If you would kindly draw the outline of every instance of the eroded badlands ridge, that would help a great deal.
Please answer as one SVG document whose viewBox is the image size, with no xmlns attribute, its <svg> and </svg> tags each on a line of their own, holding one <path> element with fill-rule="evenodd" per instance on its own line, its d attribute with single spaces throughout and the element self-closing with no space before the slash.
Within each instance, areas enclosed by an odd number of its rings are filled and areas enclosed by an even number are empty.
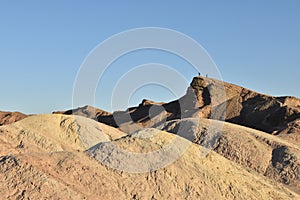
<svg viewBox="0 0 300 200">
<path fill-rule="evenodd" d="M 300 119 L 299 115 L 300 100 L 294 97 L 274 97 L 257 93 L 239 86 L 203 77 L 195 77 L 185 95 L 178 100 L 167 103 L 144 100 L 139 106 L 111 113 L 89 106 L 66 111 L 54 112 L 56 114 L 27 116 L 20 113 L 2 112 L 0 116 L 1 125 L 0 130 L 0 184 L 1 198 L 8 199 L 148 199 L 167 199 L 171 198 L 188 199 L 300 199 Z"/>
</svg>

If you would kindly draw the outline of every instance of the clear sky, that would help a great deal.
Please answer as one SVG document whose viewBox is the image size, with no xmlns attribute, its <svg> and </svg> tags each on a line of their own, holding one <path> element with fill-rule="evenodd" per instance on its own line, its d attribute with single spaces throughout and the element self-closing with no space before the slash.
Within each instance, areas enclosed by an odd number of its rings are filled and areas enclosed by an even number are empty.
<svg viewBox="0 0 300 200">
<path fill-rule="evenodd" d="M 231 0 L 188 1 L 159 0 L 143 1 L 139 0 L 121 1 L 47 0 L 28 0 L 24 1 L 8 0 L 0 0 L 0 54 L 1 84 L 0 110 L 20 111 L 27 113 L 46 113 L 62 109 L 72 108 L 72 100 L 73 84 L 78 70 L 84 59 L 95 46 L 112 35 L 129 29 L 143 27 L 160 27 L 173 29 L 181 32 L 193 38 L 205 48 L 218 66 L 224 81 L 234 83 L 264 93 L 278 96 L 287 95 L 300 97 L 299 83 L 300 67 L 300 0 L 253 0 L 249 1 Z M 132 66 L 150 62 L 159 62 L 173 66 L 187 78 L 191 80 L 195 73 L 182 60 L 163 53 L 143 51 L 130 58 L 120 59 L 111 73 L 116 73 L 122 66 L 128 70 Z M 136 92 L 130 100 L 130 105 L 138 104 L 142 98 L 149 98 L 158 101 L 167 101 L 175 98 L 173 94 L 160 87 L 154 85 L 145 87 Z M 96 106 L 106 110 L 111 110 L 106 93 L 113 88 L 114 82 L 107 76 L 105 80 L 106 91 L 97 91 Z M 181 85 L 182 94 L 186 89 L 186 85 Z"/>
</svg>

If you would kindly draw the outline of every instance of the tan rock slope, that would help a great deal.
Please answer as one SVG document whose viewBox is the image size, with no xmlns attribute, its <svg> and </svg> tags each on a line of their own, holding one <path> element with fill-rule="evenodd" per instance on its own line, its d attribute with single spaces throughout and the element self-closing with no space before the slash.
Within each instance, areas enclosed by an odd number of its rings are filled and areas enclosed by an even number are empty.
<svg viewBox="0 0 300 200">
<path fill-rule="evenodd" d="M 0 126 L 10 124 L 25 118 L 28 116 L 24 114 L 19 112 L 10 112 L 0 111 Z"/>
<path fill-rule="evenodd" d="M 14 147 L 20 151 L 28 149 L 39 151 L 45 151 L 49 152 L 69 150 L 70 148 L 74 150 L 84 150 L 102 141 L 110 141 L 125 135 L 124 133 L 114 128 L 87 118 L 79 116 L 70 116 L 58 114 L 52 115 L 47 114 L 45 115 L 37 115 L 29 117 L 15 123 L 6 126 L 2 126 L 0 130 L 2 134 L 0 136 L 0 141 L 2 141 L 2 145 Z M 12 148 L 2 148 L 2 152 Z"/>
<path fill-rule="evenodd" d="M 184 139 L 180 138 L 174 143 L 175 135 L 153 129 L 147 129 L 115 140 L 111 143 L 108 138 L 99 137 L 98 145 L 91 146 L 87 152 L 83 150 L 91 145 L 90 143 L 78 142 L 75 138 L 77 132 L 79 141 L 83 137 L 98 137 L 93 135 L 93 129 L 98 128 L 105 134 L 101 124 L 88 119 L 70 117 L 62 115 L 38 115 L 29 120 L 25 120 L 0 128 L 0 145 L 6 148 L 0 148 L 0 184 L 1 198 L 6 199 L 129 199 L 250 199 L 299 199 L 300 196 L 282 185 L 267 179 L 259 174 L 249 171 L 213 152 L 207 153 L 205 149 Z M 127 158 L 118 156 L 119 160 L 111 159 L 99 160 L 99 153 L 109 149 L 110 143 L 118 148 L 137 154 L 153 152 L 169 144 L 173 144 L 174 152 L 180 152 L 182 145 L 177 144 L 187 144 L 187 150 L 174 162 L 162 168 L 146 173 L 129 173 L 108 168 L 106 164 L 117 162 L 121 165 L 128 164 L 122 160 Z M 125 135 L 117 130 L 104 125 L 107 129 L 106 135 L 113 135 L 110 131 L 114 131 L 119 136 Z M 31 132 L 30 136 L 22 138 L 23 130 Z M 116 149 L 110 149 L 111 156 L 118 155 Z M 154 163 L 152 159 L 146 166 L 153 168 Z M 81 129 L 73 125 L 74 119 Z M 47 148 L 51 142 L 53 148 Z M 85 126 L 92 129 L 86 131 Z M 48 132 L 52 126 L 54 131 Z M 164 150 L 161 155 L 166 156 Z M 85 132 L 86 136 L 80 135 Z"/>
<path fill-rule="evenodd" d="M 288 142 L 282 139 L 264 132 L 241 126 L 229 123 L 222 123 L 214 120 L 204 119 L 186 118 L 188 119 L 174 120 L 165 123 L 160 128 L 164 130 L 181 136 L 195 143 L 206 147 L 211 144 L 211 149 L 228 159 L 242 166 L 246 169 L 253 170 L 262 175 L 270 179 L 284 184 L 292 190 L 300 194 L 300 146 Z M 217 138 L 217 139 L 211 143 L 211 138 Z M 208 137 L 210 135 L 213 137 Z"/>
</svg>

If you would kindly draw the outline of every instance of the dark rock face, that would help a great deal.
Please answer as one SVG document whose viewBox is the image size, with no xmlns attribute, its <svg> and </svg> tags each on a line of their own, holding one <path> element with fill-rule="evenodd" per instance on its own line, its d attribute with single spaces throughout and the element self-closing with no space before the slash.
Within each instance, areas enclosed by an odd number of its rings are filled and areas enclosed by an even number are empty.
<svg viewBox="0 0 300 200">
<path fill-rule="evenodd" d="M 300 109 L 284 105 L 274 97 L 271 97 L 259 94 L 253 93 L 253 97 L 244 99 L 241 95 L 242 101 L 238 103 L 237 107 L 241 108 L 239 112 L 235 116 L 227 118 L 227 121 L 249 127 L 264 131 L 269 133 L 281 131 L 281 129 L 285 128 L 287 125 L 289 123 L 300 117 Z M 232 110 L 227 110 L 232 113 Z M 231 108 L 235 107 L 231 105 Z"/>
<path fill-rule="evenodd" d="M 300 134 L 292 128 L 296 121 L 300 119 L 300 99 L 293 97 L 273 97 L 262 94 L 231 84 L 212 79 L 208 79 L 200 77 L 195 77 L 191 85 L 197 95 L 198 103 L 205 107 L 200 107 L 201 113 L 203 108 L 207 107 L 211 110 L 204 113 L 208 113 L 205 118 L 215 119 L 224 118 L 225 121 L 256 129 L 275 134 L 279 134 L 288 128 L 293 133 Z M 217 92 L 213 93 L 212 91 L 219 91 L 222 84 L 227 97 L 215 95 L 219 93 Z M 216 102 L 213 106 L 211 102 L 208 106 L 203 99 L 209 95 L 210 99 Z M 210 94 L 205 94 L 205 88 L 208 88 Z M 226 113 L 220 113 L 216 115 L 212 115 L 212 113 L 225 112 Z M 202 81 L 205 80 L 206 84 Z"/>
</svg>

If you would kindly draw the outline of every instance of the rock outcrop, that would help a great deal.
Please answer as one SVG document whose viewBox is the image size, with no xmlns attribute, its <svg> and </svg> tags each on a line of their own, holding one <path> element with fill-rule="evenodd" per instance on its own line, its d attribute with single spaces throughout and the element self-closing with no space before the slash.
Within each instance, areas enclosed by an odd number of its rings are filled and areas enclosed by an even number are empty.
<svg viewBox="0 0 300 200">
<path fill-rule="evenodd" d="M 177 100 L 167 103 L 159 102 L 159 103 L 148 100 L 144 100 L 136 107 L 131 107 L 124 111 L 118 111 L 110 113 L 94 108 L 88 106 L 59 113 L 80 115 L 95 119 L 100 122 L 118 128 L 128 134 L 143 128 L 157 127 L 168 121 L 177 119 L 194 118 L 204 118 L 224 121 L 259 130 L 272 134 L 277 135 L 296 144 L 300 144 L 300 130 L 299 126 L 300 114 L 300 99 L 293 97 L 275 97 L 261 94 L 239 86 L 214 79 L 198 76 L 193 79 L 185 95 Z"/>
<path fill-rule="evenodd" d="M 72 109 L 65 111 L 56 111 L 52 113 L 55 114 L 59 114 L 72 115 L 76 115 L 85 117 L 96 120 L 100 116 L 108 116 L 112 114 L 110 113 L 97 108 L 91 106 L 85 105 L 87 106 L 76 108 L 77 109 Z"/>
<path fill-rule="evenodd" d="M 86 108 L 81 108 L 71 111 L 61 112 L 65 114 L 77 114 L 93 118 L 97 118 L 98 121 L 114 127 L 118 127 L 127 132 L 135 131 L 143 127 L 153 127 L 170 120 L 196 117 L 220 120 L 229 122 L 252 128 L 273 134 L 278 134 L 287 132 L 298 135 L 297 128 L 293 129 L 300 117 L 300 100 L 294 97 L 274 97 L 258 93 L 242 87 L 232 84 L 209 78 L 199 77 L 194 78 L 185 95 L 178 100 L 167 103 L 156 103 L 145 99 L 139 106 L 130 108 L 125 111 L 117 111 L 111 114 L 104 111 L 95 112 L 98 114 L 91 114 L 84 115 Z M 79 112 L 77 110 L 84 110 Z"/>
<path fill-rule="evenodd" d="M 8 112 L 0 111 L 0 126 L 10 124 L 23 119 L 27 117 L 28 116 L 24 114 L 19 112 Z"/>
</svg>

